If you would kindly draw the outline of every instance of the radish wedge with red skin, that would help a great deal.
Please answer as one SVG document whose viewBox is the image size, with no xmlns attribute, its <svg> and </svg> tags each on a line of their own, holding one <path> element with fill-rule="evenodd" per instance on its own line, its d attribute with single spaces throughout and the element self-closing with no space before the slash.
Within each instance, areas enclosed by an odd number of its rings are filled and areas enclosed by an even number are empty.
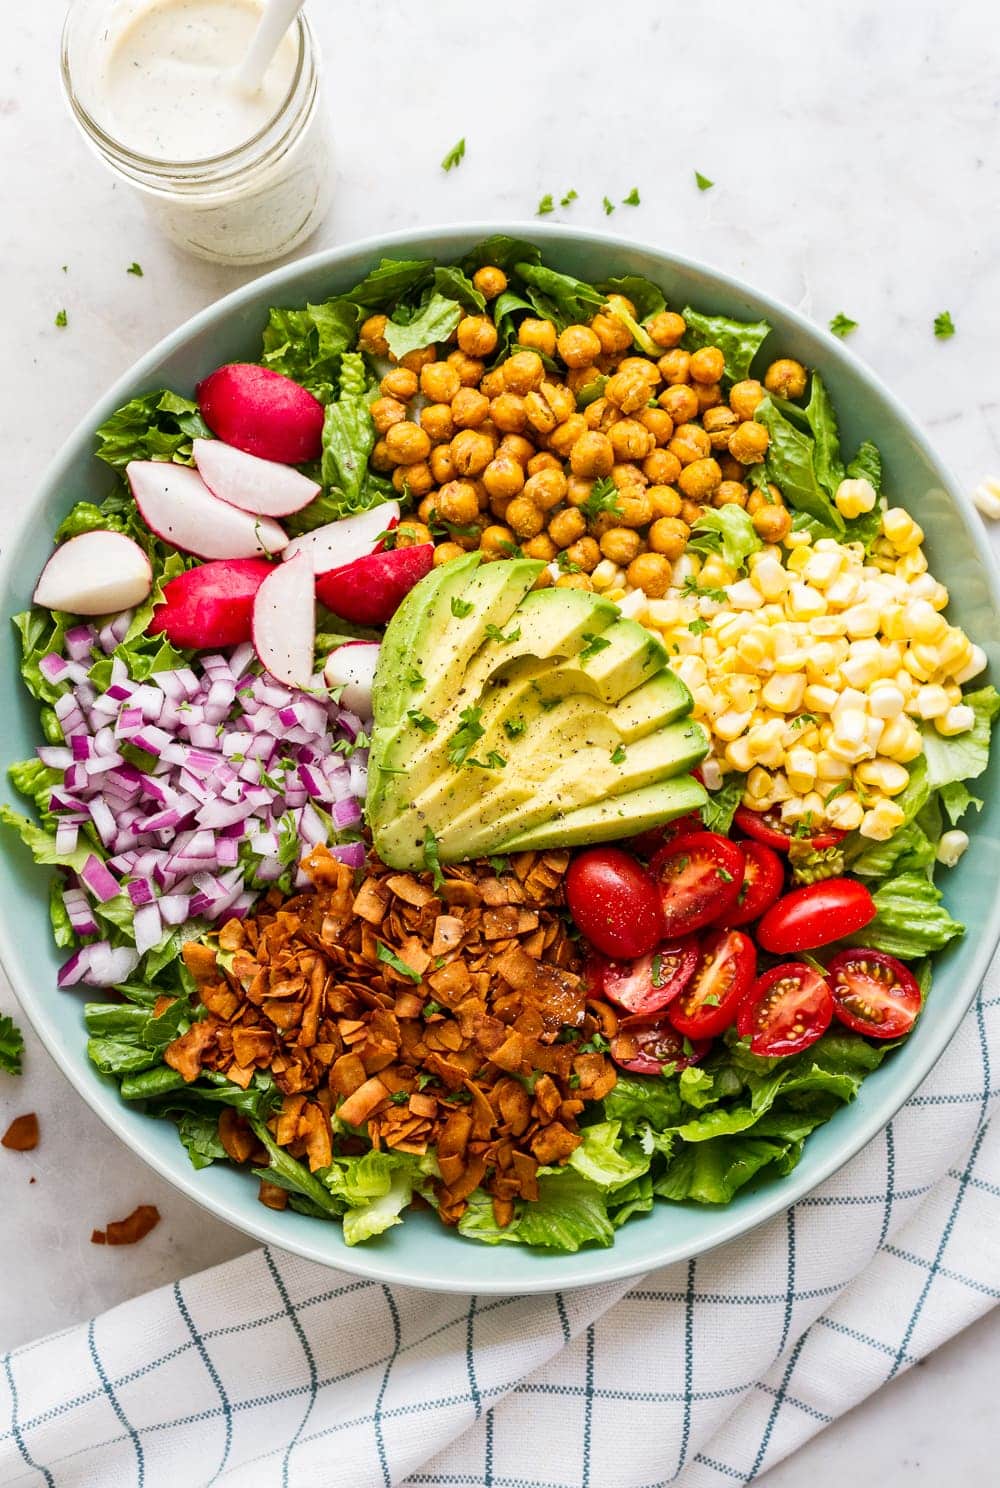
<svg viewBox="0 0 1000 1488">
<path fill-rule="evenodd" d="M 307 551 L 316 574 L 321 575 L 352 563 L 379 550 L 383 533 L 397 525 L 400 513 L 398 502 L 393 500 L 349 517 L 314 529 L 291 540 L 284 553 L 285 561 L 289 560 L 299 551 Z"/>
<path fill-rule="evenodd" d="M 143 602 L 151 592 L 153 579 L 150 563 L 139 545 L 123 534 L 100 530 L 80 534 L 58 547 L 46 563 L 33 594 L 34 604 L 79 615 L 105 615 L 131 608 Z"/>
<path fill-rule="evenodd" d="M 207 562 L 178 575 L 163 586 L 164 604 L 156 606 L 148 629 L 151 634 L 164 633 L 176 648 L 197 650 L 237 645 L 251 640 L 254 599 L 262 583 L 275 570 L 273 565 L 261 559 L 247 558 Z"/>
<path fill-rule="evenodd" d="M 377 642 L 351 641 L 340 646 L 330 653 L 324 669 L 324 679 L 330 688 L 341 688 L 340 702 L 343 707 L 363 718 L 372 717 L 372 687 L 380 649 Z"/>
<path fill-rule="evenodd" d="M 287 534 L 272 518 L 252 515 L 215 497 L 196 470 L 180 464 L 157 461 L 130 462 L 126 469 L 126 475 L 141 516 L 151 531 L 175 548 L 202 558 L 215 559 L 259 557 L 277 554 L 288 544 Z"/>
<path fill-rule="evenodd" d="M 198 384 L 197 395 L 200 410 L 205 421 L 218 438 L 238 449 L 266 460 L 287 464 L 297 464 L 320 458 L 324 415 L 323 406 L 302 386 L 272 369 L 253 364 L 234 363 L 221 366 Z"/>
<path fill-rule="evenodd" d="M 287 685 L 300 688 L 308 687 L 312 679 L 315 636 L 315 610 L 313 576 L 307 557 L 300 553 L 287 564 L 276 565 L 258 588 L 253 604 L 253 644 L 261 663 L 273 677 Z"/>
<path fill-rule="evenodd" d="M 345 566 L 319 575 L 316 581 L 316 595 L 325 606 L 344 619 L 363 625 L 380 625 L 388 622 L 410 589 L 430 572 L 433 566 L 434 544 L 429 543 L 373 553 Z"/>
<path fill-rule="evenodd" d="M 193 456 L 199 473 L 212 493 L 219 499 L 246 512 L 261 516 L 280 517 L 300 511 L 320 494 L 322 487 L 291 466 L 259 458 L 217 439 L 194 439 Z"/>
</svg>

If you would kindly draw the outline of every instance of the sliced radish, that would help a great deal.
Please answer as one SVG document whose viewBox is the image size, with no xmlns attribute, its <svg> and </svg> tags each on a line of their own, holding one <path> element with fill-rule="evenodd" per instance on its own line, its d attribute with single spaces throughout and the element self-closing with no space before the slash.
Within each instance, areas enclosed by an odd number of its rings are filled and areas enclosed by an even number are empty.
<svg viewBox="0 0 1000 1488">
<path fill-rule="evenodd" d="M 340 701 L 342 706 L 366 719 L 372 717 L 372 687 L 380 649 L 378 642 L 352 641 L 342 645 L 330 653 L 324 669 L 324 679 L 330 688 L 341 688 Z"/>
<path fill-rule="evenodd" d="M 94 531 L 78 535 L 57 548 L 44 567 L 33 596 L 35 604 L 80 615 L 105 615 L 133 607 L 146 600 L 152 588 L 152 570 L 146 555 L 136 542 L 122 534 L 108 531 Z"/>
<path fill-rule="evenodd" d="M 162 539 L 182 551 L 206 558 L 219 559 L 264 556 L 278 553 L 288 545 L 287 533 L 271 518 L 253 515 L 217 499 L 195 469 L 170 462 L 142 461 L 128 464 L 126 472 L 135 501 L 147 526 Z"/>
<path fill-rule="evenodd" d="M 391 500 L 353 516 L 330 523 L 292 539 L 285 550 L 284 557 L 289 560 L 296 552 L 307 551 L 316 574 L 322 574 L 348 564 L 377 550 L 381 534 L 398 523 L 400 512 L 398 501 Z"/>
<path fill-rule="evenodd" d="M 373 553 L 347 565 L 319 575 L 316 581 L 316 593 L 321 602 L 336 614 L 357 624 L 372 625 L 387 623 L 405 596 L 433 567 L 434 544 L 429 543 Z"/>
<path fill-rule="evenodd" d="M 261 559 L 247 558 L 208 562 L 191 569 L 168 581 L 163 587 L 164 603 L 155 608 L 149 627 L 150 634 L 164 633 L 175 647 L 197 650 L 235 645 L 251 640 L 254 597 L 263 582 L 273 571 L 273 565 Z"/>
<path fill-rule="evenodd" d="M 298 688 L 308 687 L 312 678 L 315 634 L 314 576 L 306 554 L 299 554 L 288 563 L 276 566 L 257 590 L 253 608 L 253 645 L 262 664 L 277 680 Z"/>
<path fill-rule="evenodd" d="M 259 458 L 218 440 L 194 439 L 193 454 L 198 471 L 213 494 L 221 500 L 244 511 L 278 518 L 301 510 L 320 494 L 322 487 L 291 466 Z"/>
<path fill-rule="evenodd" d="M 240 450 L 267 460 L 289 464 L 296 464 L 320 458 L 324 409 L 315 397 L 297 383 L 272 369 L 254 364 L 233 363 L 220 367 L 198 384 L 197 395 L 201 413 L 209 427 L 221 439 Z"/>
</svg>

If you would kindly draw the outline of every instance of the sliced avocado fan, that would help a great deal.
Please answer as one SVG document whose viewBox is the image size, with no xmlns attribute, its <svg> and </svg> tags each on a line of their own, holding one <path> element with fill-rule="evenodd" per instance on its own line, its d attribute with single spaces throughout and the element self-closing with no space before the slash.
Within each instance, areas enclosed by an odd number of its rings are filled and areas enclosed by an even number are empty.
<svg viewBox="0 0 1000 1488">
<path fill-rule="evenodd" d="M 628 836 L 695 809 L 707 800 L 702 786 L 687 773 L 704 758 L 709 744 L 704 730 L 689 717 L 693 702 L 685 686 L 668 668 L 666 651 L 658 639 L 594 593 L 572 589 L 532 589 L 542 565 L 525 559 L 483 564 L 475 553 L 440 566 L 412 590 L 387 627 L 376 672 L 366 814 L 378 855 L 392 868 L 426 867 L 428 846 L 446 863 L 522 849 L 563 846 Z"/>
</svg>

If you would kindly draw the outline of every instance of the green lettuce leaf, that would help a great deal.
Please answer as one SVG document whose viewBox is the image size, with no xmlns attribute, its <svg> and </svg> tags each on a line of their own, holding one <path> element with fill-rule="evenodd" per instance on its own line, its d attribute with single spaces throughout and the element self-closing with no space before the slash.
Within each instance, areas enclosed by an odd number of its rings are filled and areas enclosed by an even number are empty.
<svg viewBox="0 0 1000 1488">
<path fill-rule="evenodd" d="M 682 311 L 687 329 L 681 344 L 691 352 L 705 346 L 716 346 L 723 352 L 725 363 L 725 375 L 732 383 L 747 379 L 754 357 L 772 328 L 766 321 L 743 322 L 723 316 L 702 314 L 689 306 Z"/>
<path fill-rule="evenodd" d="M 634 1135 L 647 1125 L 660 1131 L 676 1126 L 683 1119 L 681 1098 L 676 1080 L 657 1077 L 638 1076 L 619 1072 L 616 1085 L 604 1099 L 603 1105 L 606 1121 L 617 1123 L 626 1135 Z"/>
<path fill-rule="evenodd" d="M 974 709 L 975 723 L 967 733 L 948 738 L 940 735 L 933 725 L 924 725 L 922 731 L 928 785 L 933 790 L 957 781 L 975 778 L 984 772 L 988 763 L 992 724 L 1000 709 L 1000 693 L 991 685 L 963 696 L 963 702 Z"/>
<path fill-rule="evenodd" d="M 977 811 L 981 811 L 984 804 L 982 799 L 972 795 L 961 781 L 955 781 L 942 786 L 938 793 L 938 799 L 952 826 L 956 825 L 968 809 L 974 806 Z"/>
<path fill-rule="evenodd" d="M 732 772 L 725 779 L 720 789 L 708 793 L 708 800 L 701 808 L 701 815 L 707 829 L 711 831 L 727 835 L 731 827 L 735 811 L 739 807 L 745 788 L 745 776 Z"/>
<path fill-rule="evenodd" d="M 643 323 L 666 308 L 665 295 L 658 285 L 643 276 L 637 275 L 626 275 L 612 278 L 598 285 L 599 290 L 603 295 L 617 294 L 629 299 L 635 306 L 637 319 Z M 657 347 L 657 355 L 662 354 L 662 349 Z"/>
<path fill-rule="evenodd" d="M 622 1187 L 608 1193 L 607 1198 L 608 1211 L 614 1228 L 618 1228 L 634 1215 L 651 1211 L 654 1201 L 653 1178 L 651 1172 L 646 1172 Z"/>
<path fill-rule="evenodd" d="M 851 862 L 851 871 L 858 876 L 877 879 L 925 868 L 935 861 L 939 832 L 933 840 L 914 819 L 900 828 L 886 842 L 873 842 L 863 838 L 867 845 Z"/>
<path fill-rule="evenodd" d="M 340 395 L 326 407 L 322 438 L 321 479 L 327 490 L 324 496 L 311 503 L 288 528 L 302 531 L 379 504 L 385 497 L 385 484 L 369 474 L 368 461 L 376 436 L 371 416 L 369 376 L 362 355 L 352 352 L 342 356 Z"/>
<path fill-rule="evenodd" d="M 324 404 L 330 402 L 334 394 L 342 354 L 355 344 L 361 317 L 360 306 L 344 298 L 334 298 L 318 305 L 308 305 L 303 309 L 272 308 L 263 335 L 262 363 L 303 385 Z"/>
<path fill-rule="evenodd" d="M 941 902 L 943 896 L 923 872 L 906 872 L 885 882 L 873 895 L 877 910 L 876 918 L 852 939 L 853 943 L 884 951 L 905 960 L 916 959 L 940 950 L 964 932 L 965 926 L 953 918 Z"/>
<path fill-rule="evenodd" d="M 466 275 L 472 276 L 477 269 L 486 266 L 497 266 L 510 276 L 518 263 L 538 264 L 541 259 L 541 252 L 535 244 L 499 233 L 488 238 L 469 251 L 459 263 Z"/>
<path fill-rule="evenodd" d="M 688 1200 L 705 1204 L 725 1204 L 763 1168 L 787 1156 L 790 1147 L 786 1143 L 746 1136 L 720 1138 L 716 1140 L 682 1147 L 669 1163 L 664 1173 L 654 1181 L 654 1194 L 675 1202 Z"/>
<path fill-rule="evenodd" d="M 484 313 L 486 306 L 485 297 L 475 287 L 471 279 L 458 265 L 439 266 L 434 269 L 434 288 L 440 295 L 457 302 L 469 313 L 475 315 Z"/>
<path fill-rule="evenodd" d="M 120 471 L 132 460 L 160 460 L 192 464 L 191 443 L 195 437 L 211 437 L 211 433 L 201 416 L 197 404 L 167 389 L 160 389 L 134 398 L 111 415 L 97 430 L 97 457 Z"/>
<path fill-rule="evenodd" d="M 768 478 L 778 485 L 787 504 L 798 512 L 812 518 L 827 535 L 841 537 L 844 532 L 844 521 L 818 477 L 815 462 L 816 445 L 814 439 L 800 430 L 776 405 L 770 397 L 765 397 L 755 410 L 755 419 L 767 428 L 770 439 L 765 465 Z"/>
<path fill-rule="evenodd" d="M 568 325 L 588 322 L 604 303 L 604 296 L 593 286 L 566 274 L 562 274 L 541 264 L 523 261 L 516 265 L 517 273 L 525 284 L 527 297 L 541 317 L 553 320 L 559 332 Z"/>
<path fill-rule="evenodd" d="M 828 392 L 818 373 L 814 371 L 811 378 L 810 398 L 805 408 L 805 416 L 814 441 L 813 464 L 816 478 L 822 488 L 833 497 L 845 473 L 841 458 L 837 420 Z"/>
<path fill-rule="evenodd" d="M 252 1169 L 255 1176 L 284 1189 L 290 1193 L 304 1196 L 317 1209 L 331 1217 L 338 1216 L 343 1210 L 343 1203 L 334 1198 L 318 1177 L 310 1173 L 308 1166 L 300 1162 L 276 1143 L 266 1125 L 260 1120 L 252 1119 L 251 1123 L 255 1134 L 267 1150 L 270 1161 L 266 1169 Z"/>
<path fill-rule="evenodd" d="M 375 268 L 341 298 L 370 311 L 387 311 L 403 298 L 415 295 L 433 276 L 434 260 L 399 260 L 383 258 Z"/>
<path fill-rule="evenodd" d="M 0 1070 L 11 1075 L 20 1075 L 22 1070 L 22 1058 L 24 1046 L 23 1035 L 10 1016 L 5 1014 L 0 1014 Z"/>
<path fill-rule="evenodd" d="M 459 1233 L 489 1244 L 509 1243 L 535 1245 L 571 1253 L 590 1242 L 606 1246 L 613 1242 L 614 1228 L 608 1214 L 607 1198 L 602 1190 L 569 1167 L 540 1177 L 538 1202 L 516 1204 L 513 1221 L 505 1229 L 496 1226 L 490 1196 L 477 1189 L 470 1197 L 468 1207 L 458 1224 Z"/>
<path fill-rule="evenodd" d="M 55 833 L 48 831 L 5 805 L 0 805 L 0 823 L 14 830 L 31 852 L 35 862 L 44 866 L 64 866 L 80 872 L 91 855 L 102 857 L 88 840 L 81 840 L 72 852 L 64 853 L 57 850 Z"/>
<path fill-rule="evenodd" d="M 226 1159 L 227 1154 L 218 1136 L 218 1118 L 213 1114 L 190 1112 L 181 1116 L 177 1122 L 179 1137 L 187 1152 L 193 1167 L 198 1170 L 211 1165 L 214 1161 Z"/>
<path fill-rule="evenodd" d="M 44 676 L 39 665 L 42 658 L 53 652 L 61 652 L 66 629 L 74 624 L 74 617 L 61 612 L 33 608 L 13 615 L 12 622 L 19 636 L 21 652 L 20 672 L 23 682 L 33 697 L 45 703 L 53 704 L 66 689 L 66 682 L 54 683 Z"/>
<path fill-rule="evenodd" d="M 748 512 L 734 503 L 718 509 L 706 507 L 694 525 L 688 547 L 700 553 L 720 553 L 726 563 L 740 571 L 746 570 L 748 556 L 760 550 L 763 545 L 753 526 L 753 522 Z"/>
<path fill-rule="evenodd" d="M 64 772 L 46 766 L 37 758 L 16 762 L 8 767 L 8 776 L 15 790 L 30 800 L 38 813 L 44 817 L 47 812 L 51 793 L 54 786 L 62 782 Z"/>
<path fill-rule="evenodd" d="M 636 1142 L 621 1142 L 621 1121 L 610 1120 L 594 1124 L 583 1129 L 580 1144 L 571 1154 L 568 1165 L 584 1177 L 603 1189 L 616 1189 L 636 1179 L 648 1170 L 650 1159 Z"/>
<path fill-rule="evenodd" d="M 398 360 L 408 353 L 447 340 L 455 330 L 463 315 L 463 308 L 456 300 L 447 298 L 435 291 L 414 316 L 404 324 L 394 320 L 387 321 L 384 334 L 392 355 Z"/>
<path fill-rule="evenodd" d="M 49 886 L 49 915 L 54 942 L 59 949 L 68 949 L 76 944 L 77 938 L 70 921 L 63 898 L 63 883 L 60 876 L 53 876 Z"/>
</svg>

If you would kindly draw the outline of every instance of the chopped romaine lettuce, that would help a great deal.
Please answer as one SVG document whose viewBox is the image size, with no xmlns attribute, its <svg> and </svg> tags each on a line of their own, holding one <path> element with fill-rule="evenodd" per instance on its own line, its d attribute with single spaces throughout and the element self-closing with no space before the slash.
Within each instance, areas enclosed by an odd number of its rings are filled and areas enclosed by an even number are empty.
<svg viewBox="0 0 1000 1488">
<path fill-rule="evenodd" d="M 765 397 L 756 409 L 755 419 L 767 428 L 770 438 L 765 464 L 768 477 L 776 483 L 788 505 L 813 520 L 822 530 L 819 535 L 842 537 L 844 532 L 844 520 L 818 478 L 815 462 L 815 440 L 795 426 L 770 397 Z"/>
<path fill-rule="evenodd" d="M 963 696 L 963 703 L 973 708 L 975 716 L 974 725 L 968 732 L 951 737 L 943 737 L 932 725 L 925 725 L 922 730 L 928 785 L 933 790 L 955 782 L 976 778 L 984 772 L 988 763 L 992 722 L 1000 711 L 1000 694 L 994 686 L 988 686 Z"/>
<path fill-rule="evenodd" d="M 392 355 L 398 360 L 409 353 L 447 340 L 455 330 L 463 315 L 462 306 L 458 302 L 435 291 L 423 306 L 407 321 L 391 319 L 386 323 L 384 335 Z"/>
<path fill-rule="evenodd" d="M 720 508 L 705 507 L 693 528 L 688 547 L 700 553 L 720 553 L 726 563 L 739 571 L 745 570 L 748 558 L 764 545 L 754 529 L 752 520 L 747 511 L 734 503 Z"/>
<path fill-rule="evenodd" d="M 942 949 L 963 932 L 965 927 L 953 918 L 941 902 L 942 894 L 922 872 L 906 872 L 883 883 L 873 896 L 877 909 L 876 918 L 852 939 L 853 943 L 878 949 L 906 960 L 917 959 Z"/>
<path fill-rule="evenodd" d="M 323 403 L 330 402 L 334 394 L 341 355 L 354 346 L 361 317 L 360 305 L 340 296 L 318 305 L 307 305 L 304 309 L 290 310 L 272 307 L 263 335 L 262 363 L 305 386 Z"/>
<path fill-rule="evenodd" d="M 725 377 L 734 383 L 747 378 L 754 358 L 771 329 L 767 321 L 743 322 L 725 316 L 705 315 L 687 305 L 682 312 L 687 328 L 682 345 L 692 351 L 705 346 L 716 346 L 724 353 Z"/>
<path fill-rule="evenodd" d="M 588 322 L 604 303 L 604 297 L 594 286 L 536 263 L 523 261 L 516 265 L 516 271 L 527 287 L 525 293 L 541 317 L 552 319 L 560 331 L 570 324 Z"/>
<path fill-rule="evenodd" d="M 617 294 L 623 296 L 633 303 L 639 322 L 644 322 L 665 309 L 666 302 L 662 289 L 652 281 L 640 275 L 627 275 L 609 279 L 596 286 L 604 295 Z"/>
<path fill-rule="evenodd" d="M 708 830 L 726 835 L 730 830 L 735 812 L 739 806 L 745 789 L 745 776 L 736 772 L 728 775 L 719 790 L 708 792 L 708 800 L 701 808 L 702 817 Z"/>
<path fill-rule="evenodd" d="M 195 437 L 210 437 L 210 431 L 201 416 L 196 403 L 164 388 L 134 398 L 110 416 L 97 431 L 97 457 L 120 471 L 132 460 L 163 460 L 192 464 L 191 443 Z"/>
</svg>

